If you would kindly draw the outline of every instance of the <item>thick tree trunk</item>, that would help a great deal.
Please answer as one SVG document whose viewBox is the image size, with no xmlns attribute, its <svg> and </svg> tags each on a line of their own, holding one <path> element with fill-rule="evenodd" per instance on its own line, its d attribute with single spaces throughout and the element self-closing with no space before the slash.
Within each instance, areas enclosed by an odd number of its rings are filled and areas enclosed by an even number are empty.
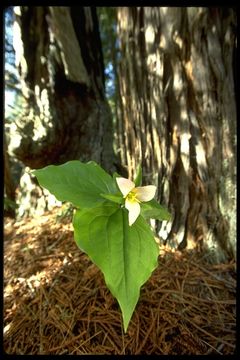
<svg viewBox="0 0 240 360">
<path fill-rule="evenodd" d="M 131 177 L 138 163 L 142 163 L 145 176 L 144 183 L 155 183 L 158 187 L 158 197 L 160 202 L 168 207 L 172 214 L 172 221 L 159 223 L 159 235 L 163 240 L 180 249 L 196 247 L 200 249 L 207 247 L 214 248 L 219 261 L 235 256 L 236 248 L 236 113 L 233 73 L 233 50 L 236 45 L 236 14 L 232 8 L 184 8 L 130 7 L 118 9 L 118 32 L 120 39 L 121 58 L 119 68 L 119 93 L 123 103 L 119 105 L 120 147 L 125 150 L 121 155 L 129 170 Z"/>
<path fill-rule="evenodd" d="M 27 167 L 20 181 L 17 199 L 19 205 L 18 216 L 41 214 L 59 203 L 53 200 L 48 191 L 40 189 L 29 170 L 43 167 L 52 164 L 60 164 L 70 160 L 77 159 L 84 161 L 94 160 L 101 165 L 108 171 L 114 171 L 113 133 L 111 112 L 105 96 L 104 83 L 104 68 L 96 9 L 91 7 L 14 7 L 15 17 L 13 38 L 16 55 L 16 63 L 20 78 L 23 98 L 21 109 L 21 117 L 17 118 L 11 129 L 10 137 L 11 141 L 10 146 L 15 156 Z"/>
<path fill-rule="evenodd" d="M 94 160 L 100 164 L 107 170 L 113 170 L 113 164 L 114 160 L 112 142 L 113 137 L 111 113 L 104 92 L 104 73 L 100 39 L 98 29 L 98 23 L 95 9 L 87 7 L 15 7 L 16 18 L 14 32 L 14 43 L 17 65 L 21 79 L 23 96 L 24 94 L 23 116 L 16 121 L 21 130 L 21 143 L 15 150 L 16 157 L 31 168 L 40 168 L 49 164 L 59 164 L 74 159 L 79 159 L 83 161 Z"/>
</svg>

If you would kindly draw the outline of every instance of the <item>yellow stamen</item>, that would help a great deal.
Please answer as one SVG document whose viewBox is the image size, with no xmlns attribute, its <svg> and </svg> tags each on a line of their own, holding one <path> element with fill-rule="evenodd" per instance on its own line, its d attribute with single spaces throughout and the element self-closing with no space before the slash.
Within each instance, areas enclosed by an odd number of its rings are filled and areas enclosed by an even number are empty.
<svg viewBox="0 0 240 360">
<path fill-rule="evenodd" d="M 133 202 L 131 203 L 137 202 L 139 203 L 140 201 L 136 198 L 137 194 L 133 191 L 129 192 L 125 198 L 129 199 L 127 200 L 131 202 Z"/>
</svg>

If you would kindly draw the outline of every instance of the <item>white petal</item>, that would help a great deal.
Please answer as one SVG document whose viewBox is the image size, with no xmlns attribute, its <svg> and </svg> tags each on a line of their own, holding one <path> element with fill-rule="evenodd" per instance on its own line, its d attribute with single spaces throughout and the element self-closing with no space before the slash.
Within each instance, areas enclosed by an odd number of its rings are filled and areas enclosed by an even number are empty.
<svg viewBox="0 0 240 360">
<path fill-rule="evenodd" d="M 140 213 L 140 204 L 137 202 L 128 201 L 128 199 L 126 199 L 125 204 L 125 206 L 129 212 L 128 216 L 129 222 L 129 226 L 131 226 L 136 220 Z"/>
<path fill-rule="evenodd" d="M 116 181 L 120 190 L 123 195 L 124 196 L 126 196 L 134 187 L 135 189 L 135 183 L 130 180 L 125 178 L 119 177 L 118 178 L 117 176 Z"/>
<path fill-rule="evenodd" d="M 138 187 L 133 191 L 137 194 L 136 198 L 139 200 L 144 202 L 152 200 L 154 198 L 156 191 L 156 186 L 152 185 L 147 185 L 149 186 Z"/>
</svg>

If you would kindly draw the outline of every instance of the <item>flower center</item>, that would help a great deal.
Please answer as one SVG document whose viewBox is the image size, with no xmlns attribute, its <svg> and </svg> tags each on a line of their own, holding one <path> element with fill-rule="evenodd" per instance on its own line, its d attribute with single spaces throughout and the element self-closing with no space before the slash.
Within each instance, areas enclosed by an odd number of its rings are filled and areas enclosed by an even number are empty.
<svg viewBox="0 0 240 360">
<path fill-rule="evenodd" d="M 126 197 L 128 200 L 129 201 L 133 203 L 135 202 L 139 202 L 139 201 L 136 196 L 137 196 L 137 193 L 133 191 L 132 191 L 128 193 Z"/>
</svg>

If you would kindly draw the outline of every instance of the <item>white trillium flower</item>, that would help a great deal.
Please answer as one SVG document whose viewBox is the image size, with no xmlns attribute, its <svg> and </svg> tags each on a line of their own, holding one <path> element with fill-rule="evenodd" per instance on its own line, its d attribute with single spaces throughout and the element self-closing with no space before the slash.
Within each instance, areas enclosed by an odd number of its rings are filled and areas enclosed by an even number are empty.
<svg viewBox="0 0 240 360">
<path fill-rule="evenodd" d="M 129 226 L 130 226 L 135 222 L 138 217 L 140 213 L 140 203 L 149 201 L 153 199 L 155 195 L 156 191 L 156 186 L 152 185 L 145 186 L 141 187 L 135 187 L 135 183 L 132 181 L 128 179 L 120 177 L 117 177 L 116 180 L 117 183 L 119 188 L 125 199 L 125 206 L 129 213 L 128 218 L 129 222 Z"/>
</svg>

